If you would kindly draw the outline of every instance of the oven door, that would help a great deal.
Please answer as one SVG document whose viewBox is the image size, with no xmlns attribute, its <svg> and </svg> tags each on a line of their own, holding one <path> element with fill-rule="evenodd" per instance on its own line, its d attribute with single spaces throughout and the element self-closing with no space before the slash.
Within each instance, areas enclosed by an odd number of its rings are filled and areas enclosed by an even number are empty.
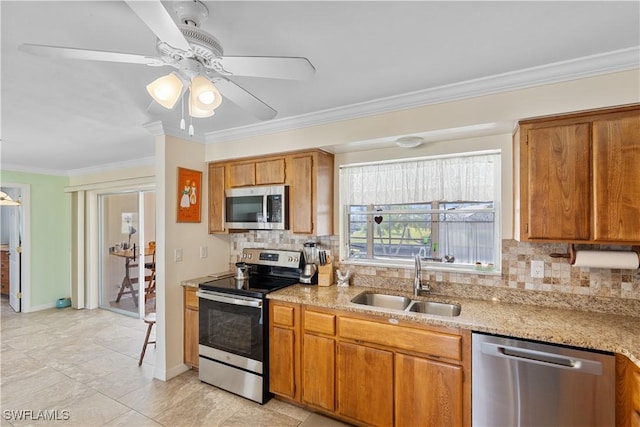
<svg viewBox="0 0 640 427">
<path fill-rule="evenodd" d="M 262 299 L 205 290 L 200 290 L 196 293 L 199 298 L 199 352 L 200 356 L 258 373 L 263 373 L 264 343 L 264 303 Z"/>
</svg>

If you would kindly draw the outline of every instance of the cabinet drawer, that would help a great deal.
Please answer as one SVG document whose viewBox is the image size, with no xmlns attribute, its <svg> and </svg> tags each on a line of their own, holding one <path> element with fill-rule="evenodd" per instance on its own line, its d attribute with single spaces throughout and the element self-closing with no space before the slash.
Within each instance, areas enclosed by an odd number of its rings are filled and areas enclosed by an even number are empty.
<svg viewBox="0 0 640 427">
<path fill-rule="evenodd" d="M 303 326 L 305 331 L 331 335 L 335 335 L 335 315 L 327 313 L 305 310 L 304 315 L 304 321 Z"/>
<path fill-rule="evenodd" d="M 378 323 L 366 320 L 344 317 L 339 317 L 339 333 L 340 337 L 383 345 L 400 349 L 418 352 L 433 356 L 462 361 L 462 337 L 459 336 L 395 325 Z"/>
<path fill-rule="evenodd" d="M 278 305 L 273 306 L 272 314 L 273 318 L 272 319 L 274 324 L 282 326 L 293 327 L 295 322 L 294 321 L 294 307 Z"/>
<path fill-rule="evenodd" d="M 196 290 L 194 289 L 185 289 L 185 306 L 191 308 L 198 310 L 199 308 L 199 303 L 198 298 L 196 294 Z"/>
</svg>

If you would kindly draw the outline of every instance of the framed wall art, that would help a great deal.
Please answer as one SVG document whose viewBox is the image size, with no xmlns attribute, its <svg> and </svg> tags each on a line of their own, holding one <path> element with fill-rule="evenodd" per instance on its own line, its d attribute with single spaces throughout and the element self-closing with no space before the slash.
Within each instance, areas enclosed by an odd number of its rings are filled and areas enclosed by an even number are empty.
<svg viewBox="0 0 640 427">
<path fill-rule="evenodd" d="M 201 222 L 201 207 L 202 175 L 201 171 L 194 170 L 178 167 L 177 204 L 177 222 Z"/>
</svg>

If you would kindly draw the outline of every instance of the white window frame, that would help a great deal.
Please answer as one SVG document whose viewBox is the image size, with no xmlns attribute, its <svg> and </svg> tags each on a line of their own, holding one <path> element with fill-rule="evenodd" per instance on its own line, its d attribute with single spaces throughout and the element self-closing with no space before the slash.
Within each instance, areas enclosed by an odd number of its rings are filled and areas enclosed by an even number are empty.
<svg viewBox="0 0 640 427">
<path fill-rule="evenodd" d="M 501 160 L 495 163 L 496 168 L 493 191 L 494 197 L 494 210 L 495 214 L 494 225 L 494 246 L 496 250 L 496 263 L 491 269 L 484 265 L 479 267 L 467 264 L 457 264 L 423 261 L 423 268 L 436 271 L 490 275 L 501 275 L 502 245 L 502 221 L 501 217 L 502 203 L 501 197 L 502 189 L 501 174 L 502 164 Z M 400 260 L 396 259 L 348 259 L 348 252 L 349 248 L 348 207 L 344 200 L 342 176 L 340 173 L 339 180 L 339 199 L 340 207 L 339 211 L 340 263 L 347 265 L 356 265 L 378 267 L 413 268 L 413 259 Z M 494 150 L 478 151 L 445 155 L 408 158 L 386 161 L 346 164 L 339 167 L 363 166 L 390 163 L 396 163 L 443 158 L 452 158 L 488 154 L 497 154 L 502 158 L 502 153 L 500 149 Z"/>
</svg>

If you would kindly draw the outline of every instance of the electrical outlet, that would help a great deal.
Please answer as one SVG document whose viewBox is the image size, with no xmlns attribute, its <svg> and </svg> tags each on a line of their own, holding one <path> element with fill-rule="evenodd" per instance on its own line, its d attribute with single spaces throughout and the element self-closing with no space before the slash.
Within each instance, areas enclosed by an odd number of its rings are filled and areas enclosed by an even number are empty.
<svg viewBox="0 0 640 427">
<path fill-rule="evenodd" d="M 182 262 L 183 258 L 183 252 L 182 248 L 176 248 L 174 252 L 174 261 L 177 262 Z"/>
<path fill-rule="evenodd" d="M 206 246 L 201 246 L 200 249 L 200 258 L 207 258 L 208 254 L 208 247 Z"/>
<path fill-rule="evenodd" d="M 531 277 L 536 278 L 544 278 L 544 262 L 542 261 L 531 261 Z"/>
</svg>

